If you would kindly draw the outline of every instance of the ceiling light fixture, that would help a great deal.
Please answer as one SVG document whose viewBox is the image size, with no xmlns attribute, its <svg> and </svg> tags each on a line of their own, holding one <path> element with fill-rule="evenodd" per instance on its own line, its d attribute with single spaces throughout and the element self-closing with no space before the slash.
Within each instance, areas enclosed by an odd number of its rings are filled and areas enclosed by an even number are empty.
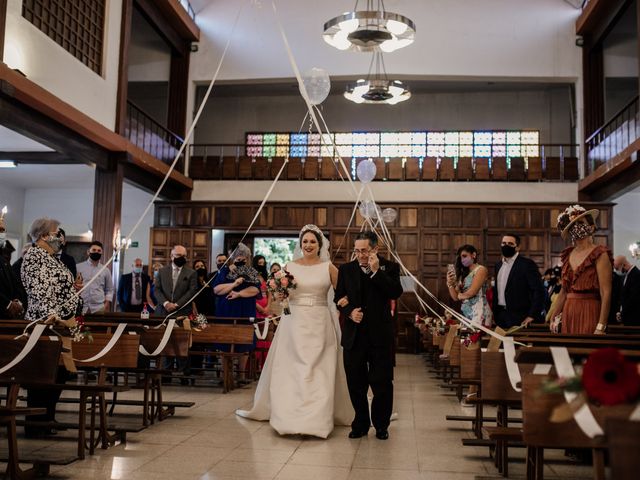
<svg viewBox="0 0 640 480">
<path fill-rule="evenodd" d="M 381 104 L 387 104 L 394 105 L 400 102 L 408 100 L 411 96 L 409 88 L 402 82 L 398 80 L 389 80 L 385 69 L 383 57 L 381 52 L 375 52 L 370 65 L 368 74 L 366 79 L 361 79 L 357 80 L 355 85 L 348 85 L 344 94 L 345 98 L 356 103 Z M 375 62 L 375 67 L 373 77 L 371 73 Z"/>
<path fill-rule="evenodd" d="M 383 0 L 377 0 L 377 9 L 372 8 L 376 0 L 367 0 L 366 10 L 357 11 L 359 0 L 355 5 L 354 10 L 331 19 L 324 24 L 323 39 L 330 45 L 340 50 L 350 50 L 362 52 L 382 51 L 389 53 L 413 43 L 416 30 L 415 24 L 408 18 L 402 15 L 386 11 Z"/>
<path fill-rule="evenodd" d="M 16 168 L 16 166 L 17 166 L 15 162 L 11 160 L 0 160 L 0 168 Z"/>
</svg>

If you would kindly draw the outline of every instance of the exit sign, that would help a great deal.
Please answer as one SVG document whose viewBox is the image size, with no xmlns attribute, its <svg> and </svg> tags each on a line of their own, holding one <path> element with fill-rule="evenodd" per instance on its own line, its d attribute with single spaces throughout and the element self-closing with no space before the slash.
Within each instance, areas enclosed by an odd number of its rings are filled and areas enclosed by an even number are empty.
<svg viewBox="0 0 640 480">
<path fill-rule="evenodd" d="M 135 248 L 139 247 L 139 242 L 137 241 L 132 241 L 130 247 L 131 248 Z"/>
</svg>

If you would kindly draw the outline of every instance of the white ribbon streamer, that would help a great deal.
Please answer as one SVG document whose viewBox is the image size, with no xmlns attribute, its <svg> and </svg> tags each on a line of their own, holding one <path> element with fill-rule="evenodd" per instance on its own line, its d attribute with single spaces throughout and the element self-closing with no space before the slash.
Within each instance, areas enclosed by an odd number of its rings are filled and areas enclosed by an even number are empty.
<svg viewBox="0 0 640 480">
<path fill-rule="evenodd" d="M 265 317 L 263 321 L 253 323 L 254 328 L 257 339 L 261 340 L 265 340 L 267 338 L 269 329 L 270 319 L 269 317 Z M 262 332 L 259 327 L 259 323 L 263 323 L 263 327 Z M 252 318 L 251 321 L 253 322 L 255 319 Z"/>
<path fill-rule="evenodd" d="M 19 354 L 10 362 L 6 365 L 0 369 L 0 374 L 2 374 L 9 370 L 22 361 L 31 351 L 34 347 L 44 331 L 48 326 L 44 324 L 37 324 L 34 328 L 23 348 Z"/>
<path fill-rule="evenodd" d="M 604 435 L 604 432 L 596 420 L 588 405 L 586 403 L 573 413 L 574 419 L 580 428 L 589 438 Z M 549 347 L 550 349 L 558 377 L 565 378 L 571 378 L 576 376 L 568 351 L 566 347 Z M 574 392 L 565 391 L 564 396 L 567 403 L 571 403 L 578 395 Z"/>
<path fill-rule="evenodd" d="M 167 324 L 165 331 L 161 340 L 157 348 L 151 353 L 148 352 L 143 345 L 139 345 L 139 351 L 142 355 L 149 356 L 157 356 L 163 351 L 167 344 L 171 336 L 171 334 L 176 322 L 176 319 L 170 319 Z"/>
<path fill-rule="evenodd" d="M 533 371 L 533 374 L 538 375 L 547 375 L 551 371 L 552 365 L 548 364 L 536 364 Z"/>
<path fill-rule="evenodd" d="M 503 342 L 505 363 L 510 383 L 514 391 L 521 392 L 521 387 L 518 386 L 522 380 L 519 368 L 515 361 L 516 352 L 513 337 L 504 337 Z"/>
<path fill-rule="evenodd" d="M 103 357 L 115 346 L 117 342 L 120 338 L 124 331 L 127 326 L 127 323 L 120 323 L 117 327 L 113 335 L 109 341 L 102 350 L 92 357 L 85 359 L 81 360 L 73 358 L 74 362 L 85 363 L 90 363 L 95 361 Z"/>
</svg>

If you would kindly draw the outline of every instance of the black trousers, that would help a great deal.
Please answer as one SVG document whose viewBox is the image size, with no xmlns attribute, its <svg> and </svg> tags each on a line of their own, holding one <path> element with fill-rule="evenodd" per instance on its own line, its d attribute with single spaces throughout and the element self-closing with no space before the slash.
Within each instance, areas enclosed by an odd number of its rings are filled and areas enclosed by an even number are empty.
<svg viewBox="0 0 640 480">
<path fill-rule="evenodd" d="M 494 312 L 496 324 L 503 329 L 506 330 L 514 326 L 519 326 L 527 315 L 517 315 L 510 312 L 501 306 L 496 306 L 496 312 Z"/>
<path fill-rule="evenodd" d="M 372 346 L 366 332 L 358 332 L 352 348 L 343 352 L 344 363 L 350 397 L 355 413 L 355 417 L 352 423 L 352 429 L 362 432 L 368 431 L 372 422 L 375 430 L 388 429 L 393 406 L 393 361 L 392 346 Z M 373 400 L 371 406 L 371 413 L 369 412 L 368 391 L 370 386 L 373 393 Z"/>
<path fill-rule="evenodd" d="M 141 305 L 127 305 L 123 307 L 123 311 L 125 312 L 134 313 L 141 313 L 144 306 L 144 304 L 139 304 Z"/>
<path fill-rule="evenodd" d="M 47 413 L 42 415 L 32 415 L 27 417 L 28 420 L 46 422 L 55 420 L 56 406 L 61 394 L 62 390 L 44 389 L 27 389 L 27 406 L 34 408 L 46 408 Z M 58 367 L 56 379 L 56 383 L 61 384 L 65 383 L 69 378 L 69 372 L 63 367 Z M 25 431 L 30 432 L 38 431 L 39 427 L 25 427 Z"/>
</svg>

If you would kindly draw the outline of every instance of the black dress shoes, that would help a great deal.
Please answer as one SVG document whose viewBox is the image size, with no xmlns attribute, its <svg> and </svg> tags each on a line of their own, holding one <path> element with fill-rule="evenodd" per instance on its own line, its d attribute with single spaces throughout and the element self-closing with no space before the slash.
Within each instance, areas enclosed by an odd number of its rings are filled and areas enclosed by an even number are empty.
<svg viewBox="0 0 640 480">
<path fill-rule="evenodd" d="M 368 433 L 367 431 L 363 431 L 353 430 L 349 433 L 348 438 L 353 439 L 355 439 L 360 438 L 367 435 Z"/>
<path fill-rule="evenodd" d="M 389 436 L 388 430 L 384 429 L 378 429 L 380 430 L 376 430 L 376 438 L 382 440 L 386 440 L 390 437 Z"/>
</svg>

